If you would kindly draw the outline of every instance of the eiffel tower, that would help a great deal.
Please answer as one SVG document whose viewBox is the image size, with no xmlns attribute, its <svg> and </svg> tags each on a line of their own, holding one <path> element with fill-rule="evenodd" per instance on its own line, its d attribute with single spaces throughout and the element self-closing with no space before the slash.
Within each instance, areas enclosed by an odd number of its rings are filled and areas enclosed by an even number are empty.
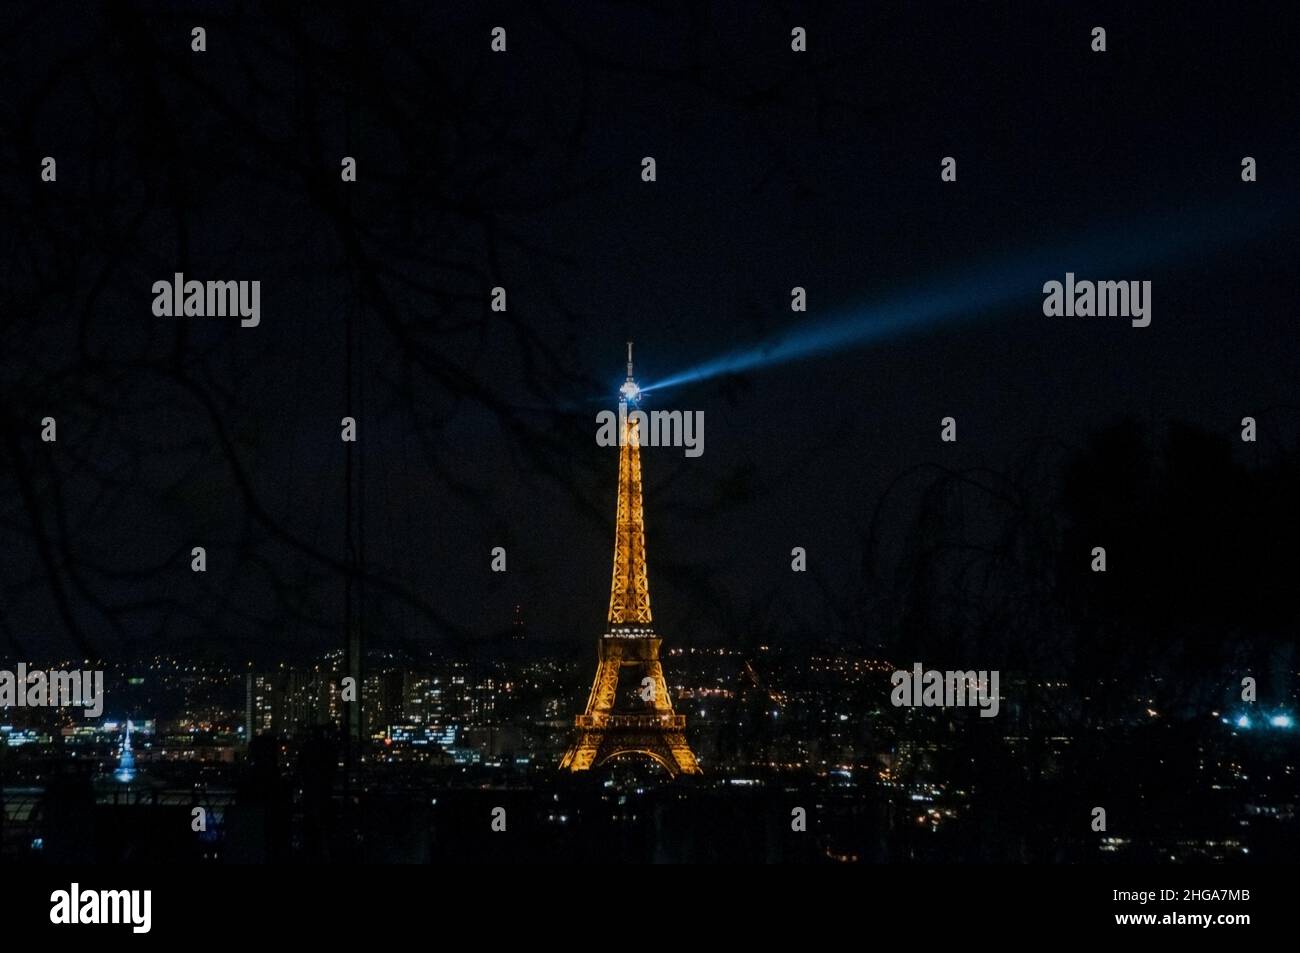
<svg viewBox="0 0 1300 953">
<path fill-rule="evenodd" d="M 674 713 L 659 657 L 661 643 L 652 626 L 644 535 L 641 470 L 639 450 L 642 413 L 628 413 L 628 404 L 639 406 L 640 393 L 632 374 L 632 342 L 628 343 L 627 379 L 620 390 L 619 417 L 621 430 L 615 548 L 608 620 L 610 626 L 598 644 L 598 668 L 584 713 L 576 717 L 577 737 L 559 764 L 562 771 L 582 772 L 619 757 L 644 757 L 655 761 L 672 775 L 701 773 L 684 733 L 686 716 Z"/>
</svg>

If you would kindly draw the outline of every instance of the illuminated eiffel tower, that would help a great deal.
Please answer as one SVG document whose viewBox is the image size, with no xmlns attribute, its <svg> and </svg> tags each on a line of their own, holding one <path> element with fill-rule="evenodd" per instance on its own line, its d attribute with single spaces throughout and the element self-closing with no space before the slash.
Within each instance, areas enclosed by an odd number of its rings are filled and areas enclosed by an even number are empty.
<svg viewBox="0 0 1300 953">
<path fill-rule="evenodd" d="M 639 444 L 642 414 L 628 412 L 628 404 L 638 405 L 640 393 L 632 375 L 632 343 L 628 343 L 628 376 L 620 391 L 619 419 L 621 428 L 615 549 L 607 631 L 599 641 L 598 668 L 584 713 L 576 717 L 577 737 L 561 761 L 560 769 L 576 772 L 588 770 L 616 758 L 631 756 L 652 759 L 674 776 L 701 772 L 684 734 L 685 716 L 674 713 L 659 657 L 661 641 L 652 628 L 645 546 Z"/>
</svg>

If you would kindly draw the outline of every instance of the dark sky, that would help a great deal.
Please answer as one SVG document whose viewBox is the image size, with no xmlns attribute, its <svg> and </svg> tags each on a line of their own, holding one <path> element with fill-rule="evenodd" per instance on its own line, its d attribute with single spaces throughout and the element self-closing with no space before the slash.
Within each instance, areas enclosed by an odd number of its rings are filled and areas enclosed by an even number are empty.
<svg viewBox="0 0 1300 953">
<path fill-rule="evenodd" d="M 872 343 L 657 392 L 650 407 L 705 411 L 705 455 L 646 450 L 648 548 L 655 620 L 671 644 L 826 637 L 874 645 L 878 577 L 864 571 L 863 535 L 887 487 L 920 464 L 1007 473 L 1040 444 L 1074 449 L 1126 416 L 1157 434 L 1175 420 L 1235 439 L 1241 416 L 1259 417 L 1264 448 L 1296 447 L 1300 361 L 1296 330 L 1297 30 L 1265 7 L 1133 12 L 1130 4 L 755 4 L 390 4 L 360 13 L 327 5 L 291 14 L 228 4 L 9 5 L 0 32 L 0 198 L 3 202 L 3 461 L 0 512 L 5 657 L 87 650 L 120 657 L 188 647 L 275 658 L 341 644 L 347 566 L 359 565 L 369 644 L 422 646 L 489 639 L 520 604 L 536 638 L 582 643 L 602 632 L 608 595 L 617 455 L 595 445 L 596 411 L 613 407 L 627 338 L 636 339 L 638 378 L 655 381 L 734 349 L 797 336 L 910 294 L 969 289 L 972 310 Z M 1040 286 L 1070 269 L 1085 277 L 1153 281 L 1153 324 L 1042 315 Z M 192 278 L 261 280 L 262 323 L 153 317 L 151 284 L 178 271 Z M 884 499 L 882 567 L 916 544 L 916 488 Z M 353 560 L 346 547 L 347 473 L 338 420 L 350 411 L 360 422 L 352 475 Z M 1008 270 L 1024 275 L 1023 292 L 990 307 L 980 281 Z M 208 546 L 207 575 L 189 571 L 192 545 Z M 939 419 L 957 417 L 958 443 L 939 443 Z M 807 547 L 810 572 L 790 572 L 790 547 Z M 808 288 L 809 314 L 790 313 L 793 285 Z M 489 572 L 491 547 L 507 547 L 508 573 Z M 493 285 L 508 289 L 507 314 L 487 309 Z M 58 443 L 38 441 L 43 416 L 58 418 Z M 491 54 L 489 31 L 506 27 L 509 52 Z M 358 182 L 339 181 L 343 155 L 357 157 Z M 790 52 L 792 27 L 808 29 L 808 53 Z M 944 155 L 958 158 L 958 182 L 939 181 Z M 1241 182 L 1240 160 L 1256 157 L 1260 181 Z M 207 28 L 207 52 L 190 51 L 191 27 Z M 1108 51 L 1091 52 L 1091 27 L 1106 27 Z M 658 181 L 641 182 L 641 157 L 656 157 Z M 45 155 L 57 158 L 57 182 L 39 180 Z"/>
</svg>

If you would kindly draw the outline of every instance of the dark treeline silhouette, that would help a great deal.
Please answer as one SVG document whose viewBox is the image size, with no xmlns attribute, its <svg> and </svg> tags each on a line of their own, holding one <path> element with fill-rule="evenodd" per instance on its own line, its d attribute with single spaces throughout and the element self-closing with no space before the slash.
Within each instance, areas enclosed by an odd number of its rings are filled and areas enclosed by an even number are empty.
<svg viewBox="0 0 1300 953">
<path fill-rule="evenodd" d="M 1294 687 L 1296 631 L 1300 616 L 1292 584 L 1300 565 L 1294 542 L 1300 529 L 1300 502 L 1295 493 L 1300 466 L 1295 444 L 1263 450 L 1241 440 L 1232 425 L 1219 434 L 1178 422 L 1153 427 L 1128 418 L 1090 437 L 1078 449 L 1036 447 L 1022 467 L 1001 475 L 987 470 L 912 474 L 914 506 L 895 496 L 889 516 L 911 523 L 899 560 L 876 560 L 869 578 L 890 658 L 1004 669 L 1040 679 L 1063 678 L 1087 687 L 1097 717 L 1133 690 L 1156 692 L 1160 709 L 1183 713 L 1217 705 L 1240 689 L 1240 676 L 1254 675 L 1262 692 L 1283 700 Z M 1094 547 L 1105 549 L 1105 572 L 1094 571 Z"/>
</svg>

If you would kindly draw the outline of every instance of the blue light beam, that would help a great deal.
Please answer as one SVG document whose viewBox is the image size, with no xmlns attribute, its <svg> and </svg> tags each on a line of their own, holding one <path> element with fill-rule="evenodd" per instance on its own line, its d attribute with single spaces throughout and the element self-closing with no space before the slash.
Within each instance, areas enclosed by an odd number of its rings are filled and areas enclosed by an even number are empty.
<svg viewBox="0 0 1300 953">
<path fill-rule="evenodd" d="M 1066 272 L 1074 272 L 1080 279 L 1129 280 L 1141 278 L 1131 269 L 1162 265 L 1209 249 L 1256 236 L 1266 226 L 1283 218 L 1281 205 L 1253 211 L 1227 204 L 1203 209 L 1195 216 L 1148 215 L 1140 225 L 1097 229 L 1068 246 L 1050 250 L 1029 251 L 1011 260 L 957 272 L 942 281 L 906 291 L 880 303 L 867 304 L 782 332 L 758 344 L 733 350 L 641 387 L 642 394 L 671 387 L 889 341 L 930 328 L 966 323 L 1025 298 L 1041 297 L 1043 282 L 1063 279 Z"/>
</svg>

